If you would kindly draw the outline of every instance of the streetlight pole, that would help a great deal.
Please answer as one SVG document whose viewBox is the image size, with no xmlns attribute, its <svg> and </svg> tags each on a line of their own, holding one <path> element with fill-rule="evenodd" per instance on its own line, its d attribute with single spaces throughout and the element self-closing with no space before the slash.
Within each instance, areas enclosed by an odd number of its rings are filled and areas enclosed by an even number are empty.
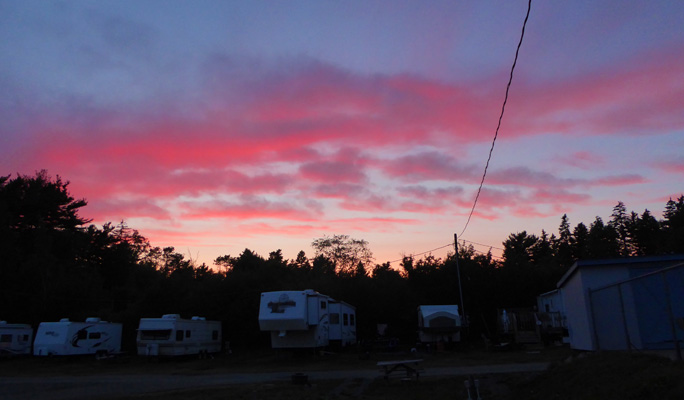
<svg viewBox="0 0 684 400">
<path fill-rule="evenodd" d="M 461 307 L 462 321 L 462 325 L 467 327 L 468 324 L 465 312 L 462 289 L 460 269 L 459 265 L 458 244 L 457 234 L 455 232 L 454 237 L 455 255 L 459 287 L 459 291 Z"/>
</svg>

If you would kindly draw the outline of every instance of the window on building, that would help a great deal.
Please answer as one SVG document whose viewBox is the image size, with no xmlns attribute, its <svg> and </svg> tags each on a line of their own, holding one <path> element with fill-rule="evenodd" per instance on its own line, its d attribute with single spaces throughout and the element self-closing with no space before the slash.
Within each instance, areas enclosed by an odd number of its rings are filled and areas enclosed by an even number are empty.
<svg viewBox="0 0 684 400">
<path fill-rule="evenodd" d="M 327 307 L 327 303 L 325 301 L 321 301 L 321 309 L 326 309 Z"/>
<path fill-rule="evenodd" d="M 334 325 L 338 325 L 340 321 L 340 317 L 338 313 L 331 313 L 330 316 L 330 324 Z"/>
<path fill-rule="evenodd" d="M 8 343 L 12 342 L 12 335 L 10 334 L 2 334 L 0 337 L 0 342 L 3 343 Z"/>
<path fill-rule="evenodd" d="M 344 326 L 348 326 L 349 324 L 349 315 L 346 313 L 344 313 L 343 316 L 343 324 Z"/>
</svg>

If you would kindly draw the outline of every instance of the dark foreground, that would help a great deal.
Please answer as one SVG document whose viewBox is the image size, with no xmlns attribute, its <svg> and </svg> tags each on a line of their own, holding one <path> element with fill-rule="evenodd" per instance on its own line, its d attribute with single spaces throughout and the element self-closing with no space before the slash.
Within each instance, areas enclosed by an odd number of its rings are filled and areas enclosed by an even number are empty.
<svg viewBox="0 0 684 400">
<path fill-rule="evenodd" d="M 615 353 L 578 356 L 565 347 L 549 348 L 530 348 L 500 353 L 471 350 L 417 355 L 424 359 L 425 372 L 418 379 L 404 380 L 397 377 L 385 381 L 376 365 L 378 361 L 405 358 L 416 354 L 375 354 L 366 359 L 352 353 L 319 355 L 264 352 L 247 352 L 205 360 L 192 359 L 151 362 L 134 357 L 111 360 L 105 362 L 88 359 L 74 360 L 0 360 L 0 399 L 32 400 L 37 399 L 226 399 L 398 399 L 468 399 L 465 382 L 470 381 L 472 399 L 476 398 L 474 384 L 476 379 L 482 400 L 501 399 L 684 399 L 684 366 L 661 357 Z M 306 375 L 306 384 L 292 384 L 292 376 L 298 373 Z"/>
</svg>

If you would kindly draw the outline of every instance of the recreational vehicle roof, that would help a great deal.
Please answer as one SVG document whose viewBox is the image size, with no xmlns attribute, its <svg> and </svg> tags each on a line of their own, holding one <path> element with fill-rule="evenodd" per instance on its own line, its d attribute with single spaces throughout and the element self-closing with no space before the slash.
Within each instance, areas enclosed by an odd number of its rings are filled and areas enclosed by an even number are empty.
<svg viewBox="0 0 684 400">
<path fill-rule="evenodd" d="M 441 313 L 445 312 L 450 313 L 455 315 L 459 315 L 458 305 L 422 305 L 418 307 L 420 313 L 425 317 L 429 316 L 436 313 Z"/>
</svg>

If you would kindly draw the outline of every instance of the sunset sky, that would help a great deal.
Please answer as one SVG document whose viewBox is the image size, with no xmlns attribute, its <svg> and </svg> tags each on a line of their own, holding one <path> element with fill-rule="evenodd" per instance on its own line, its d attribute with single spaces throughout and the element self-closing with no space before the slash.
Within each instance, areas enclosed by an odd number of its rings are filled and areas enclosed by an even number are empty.
<svg viewBox="0 0 684 400">
<path fill-rule="evenodd" d="M 449 245 L 466 224 L 491 147 L 528 1 L 400 1 L 140 1 L 52 1 L 0 0 L 0 175 L 32 174 L 41 169 L 70 181 L 71 194 L 90 203 L 79 213 L 99 225 L 123 220 L 157 246 L 173 246 L 188 257 L 209 264 L 220 255 L 238 256 L 246 247 L 265 257 L 278 248 L 290 260 L 301 250 L 313 257 L 312 240 L 340 233 L 367 240 L 378 264 Z M 583 221 L 587 226 L 598 216 L 608 221 L 614 205 L 623 200 L 629 212 L 649 210 L 660 219 L 667 199 L 684 195 L 684 4 L 672 0 L 605 1 L 534 1 L 500 130 L 476 211 L 462 237 L 497 255 L 509 233 L 556 233 L 562 214 L 567 214 L 572 227 Z M 432 253 L 443 258 L 450 247 Z"/>
</svg>

